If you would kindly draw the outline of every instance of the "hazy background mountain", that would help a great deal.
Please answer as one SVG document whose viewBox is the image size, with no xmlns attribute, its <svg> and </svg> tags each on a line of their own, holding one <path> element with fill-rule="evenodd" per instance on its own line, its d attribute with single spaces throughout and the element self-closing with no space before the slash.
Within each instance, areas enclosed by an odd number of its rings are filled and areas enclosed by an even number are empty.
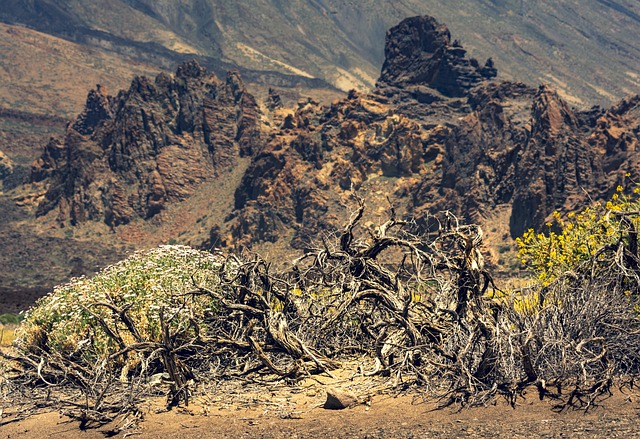
<svg viewBox="0 0 640 439">
<path fill-rule="evenodd" d="M 92 70 L 95 74 L 77 75 L 74 84 L 92 86 L 96 75 L 105 77 L 105 82 L 119 83 L 119 72 L 130 68 L 132 74 L 145 70 L 173 70 L 178 62 L 195 55 L 203 65 L 219 69 L 237 65 L 247 70 L 319 78 L 342 90 L 374 86 L 384 57 L 383 49 L 386 30 L 407 16 L 429 14 L 446 23 L 474 57 L 482 61 L 492 56 L 503 77 L 533 84 L 550 83 L 571 103 L 584 106 L 596 103 L 607 104 L 640 89 L 640 46 L 636 43 L 640 30 L 640 3 L 633 0 L 596 0 L 588 2 L 573 0 L 468 0 L 342 1 L 320 0 L 254 0 L 238 2 L 219 0 L 32 0 L 2 0 L 0 4 L 0 20 L 8 24 L 23 24 L 43 34 L 54 36 L 90 49 L 90 56 L 77 56 L 78 46 L 63 47 L 62 40 L 51 40 L 59 47 L 55 53 L 43 53 L 36 40 L 48 37 L 32 35 L 32 45 L 14 28 L 2 28 L 3 88 L 32 90 L 47 97 L 60 79 L 59 64 L 72 64 L 80 70 Z M 0 90 L 2 106 L 25 107 L 37 99 L 8 93 Z M 68 103 L 80 108 L 84 95 L 77 96 L 72 87 Z M 25 63 L 35 71 L 17 73 L 12 70 Z M 52 110 L 69 114 L 66 105 L 52 105 Z M 258 74 L 248 77 L 249 82 L 261 82 Z M 286 77 L 278 80 L 283 86 L 288 82 Z M 25 58 L 24 62 L 15 59 L 16 55 Z"/>
</svg>

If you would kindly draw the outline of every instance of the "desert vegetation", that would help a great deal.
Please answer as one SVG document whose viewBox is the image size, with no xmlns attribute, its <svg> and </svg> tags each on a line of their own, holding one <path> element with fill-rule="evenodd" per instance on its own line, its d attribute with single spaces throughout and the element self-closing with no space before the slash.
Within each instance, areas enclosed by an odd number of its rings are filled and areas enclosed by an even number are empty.
<svg viewBox="0 0 640 439">
<path fill-rule="evenodd" d="M 355 195 L 352 217 L 339 234 L 322 238 L 318 246 L 280 270 L 257 254 L 210 253 L 181 246 L 168 246 L 137 253 L 90 278 L 80 277 L 60 286 L 25 314 L 12 349 L 2 352 L 0 392 L 4 406 L 22 404 L 24 417 L 41 407 L 58 407 L 88 426 L 108 422 L 121 414 L 140 414 L 141 401 L 152 395 L 166 395 L 168 408 L 188 404 L 192 396 L 214 381 L 264 383 L 278 381 L 292 385 L 313 374 L 326 374 L 359 358 L 356 374 L 383 377 L 389 389 L 414 392 L 438 400 L 441 405 L 481 406 L 502 395 L 514 404 L 526 388 L 536 387 L 540 398 L 555 398 L 558 410 L 568 407 L 590 409 L 615 386 L 632 385 L 640 367 L 638 300 L 640 278 L 637 235 L 639 209 L 635 195 L 623 196 L 620 188 L 609 203 L 595 205 L 563 219 L 559 214 L 546 235 L 529 232 L 518 242 L 523 260 L 538 277 L 526 288 L 502 289 L 493 279 L 480 254 L 484 231 L 477 225 L 465 225 L 447 211 L 427 219 L 428 228 L 399 217 L 391 206 L 387 222 L 370 229 L 361 224 L 366 202 Z"/>
</svg>

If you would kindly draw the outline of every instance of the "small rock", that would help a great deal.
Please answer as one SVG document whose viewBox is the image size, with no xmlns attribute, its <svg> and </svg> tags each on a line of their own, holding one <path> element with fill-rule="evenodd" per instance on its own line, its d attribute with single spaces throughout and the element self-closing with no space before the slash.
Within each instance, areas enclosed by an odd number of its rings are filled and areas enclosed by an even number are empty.
<svg viewBox="0 0 640 439">
<path fill-rule="evenodd" d="M 149 377 L 147 381 L 149 385 L 159 385 L 170 380 L 170 377 L 168 373 L 158 373 Z"/>
<path fill-rule="evenodd" d="M 326 390 L 327 394 L 327 399 L 324 405 L 324 409 L 336 410 L 340 410 L 352 407 L 358 404 L 358 400 L 356 396 L 352 393 L 348 391 L 334 388 L 329 388 Z"/>
</svg>

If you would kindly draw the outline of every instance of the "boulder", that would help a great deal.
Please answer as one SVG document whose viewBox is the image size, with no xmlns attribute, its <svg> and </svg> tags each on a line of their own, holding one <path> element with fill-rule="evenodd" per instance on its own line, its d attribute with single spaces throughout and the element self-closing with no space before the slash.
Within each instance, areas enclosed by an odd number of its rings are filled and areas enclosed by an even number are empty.
<svg viewBox="0 0 640 439">
<path fill-rule="evenodd" d="M 335 388 L 331 387 L 326 389 L 327 397 L 323 407 L 330 410 L 340 410 L 352 407 L 359 404 L 358 398 L 351 392 L 347 390 Z"/>
</svg>

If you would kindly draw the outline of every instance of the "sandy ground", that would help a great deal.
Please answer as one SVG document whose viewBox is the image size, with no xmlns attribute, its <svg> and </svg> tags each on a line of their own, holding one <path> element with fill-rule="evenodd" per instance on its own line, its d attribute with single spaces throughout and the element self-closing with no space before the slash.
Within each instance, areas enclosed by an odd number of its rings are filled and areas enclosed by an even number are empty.
<svg viewBox="0 0 640 439">
<path fill-rule="evenodd" d="M 541 401 L 535 388 L 526 391 L 513 408 L 502 397 L 485 407 L 462 409 L 458 406 L 437 409 L 437 401 L 426 401 L 416 393 L 404 394 L 389 393 L 389 382 L 387 378 L 365 376 L 353 372 L 357 369 L 355 362 L 332 372 L 332 376 L 315 375 L 293 387 L 279 381 L 228 381 L 198 385 L 188 407 L 180 407 L 167 411 L 165 397 L 153 397 L 140 405 L 141 418 L 120 417 L 108 425 L 81 430 L 79 421 L 54 411 L 44 412 L 18 421 L 21 407 L 7 407 L 7 401 L 0 400 L 0 439 L 63 438 L 102 439 L 106 437 L 173 438 L 180 439 L 235 438 L 441 438 L 475 437 L 484 438 L 571 438 L 575 437 L 640 438 L 640 388 L 612 388 L 612 395 L 599 401 L 597 406 L 587 411 L 570 409 L 557 412 L 558 401 L 547 398 Z M 355 406 L 341 410 L 329 410 L 322 407 L 331 388 L 352 394 L 359 401 Z M 169 387 L 162 385 L 155 390 L 161 396 Z"/>
<path fill-rule="evenodd" d="M 601 406 L 586 413 L 572 410 L 556 414 L 552 409 L 553 401 L 539 401 L 533 393 L 521 400 L 515 409 L 500 400 L 488 407 L 460 410 L 448 408 L 434 411 L 435 405 L 406 395 L 396 397 L 381 395 L 372 397 L 368 403 L 342 410 L 327 410 L 321 407 L 324 395 L 310 396 L 306 394 L 282 399 L 282 395 L 274 396 L 273 402 L 263 401 L 255 406 L 242 408 L 227 404 L 208 405 L 198 400 L 187 409 L 180 408 L 169 411 L 147 407 L 144 421 L 123 433 L 114 431 L 115 424 L 81 432 L 78 422 L 56 413 L 41 414 L 19 422 L 10 422 L 12 410 L 6 410 L 3 416 L 4 425 L 0 426 L 0 438 L 92 438 L 121 437 L 198 439 L 223 437 L 234 438 L 417 438 L 497 437 L 514 438 L 549 437 L 640 437 L 640 393 L 618 392 L 603 402 Z"/>
</svg>

